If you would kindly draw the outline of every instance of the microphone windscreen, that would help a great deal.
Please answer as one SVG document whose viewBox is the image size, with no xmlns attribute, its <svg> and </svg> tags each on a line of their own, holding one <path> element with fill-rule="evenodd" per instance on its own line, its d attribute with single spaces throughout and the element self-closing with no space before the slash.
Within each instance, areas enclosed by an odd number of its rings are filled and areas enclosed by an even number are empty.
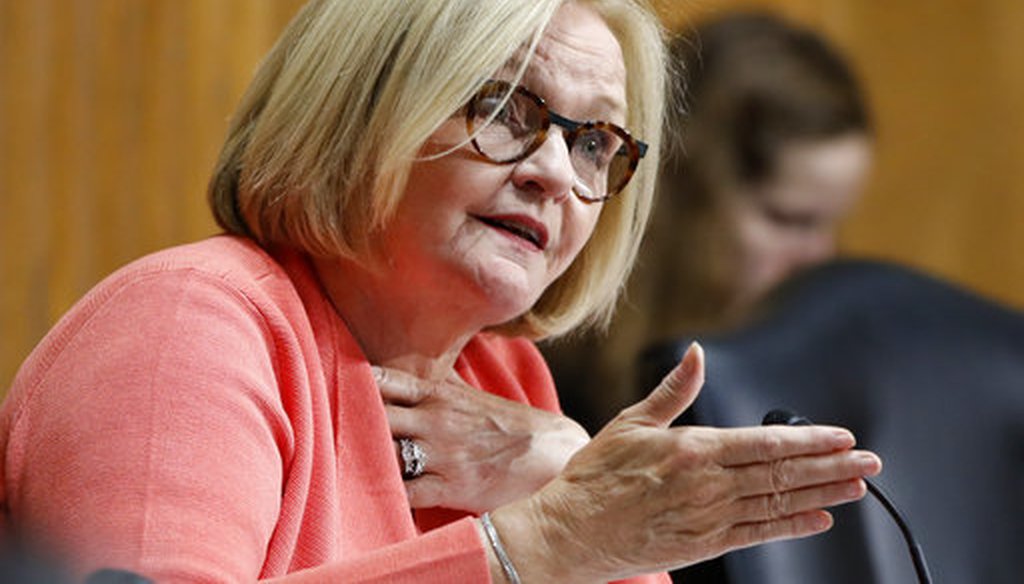
<svg viewBox="0 0 1024 584">
<path fill-rule="evenodd" d="M 762 425 L 795 425 L 799 424 L 799 417 L 794 412 L 783 409 L 771 409 L 764 417 L 762 421 Z"/>
<path fill-rule="evenodd" d="M 86 579 L 85 584 L 153 584 L 153 581 L 133 572 L 117 569 L 102 569 L 93 573 Z"/>
</svg>

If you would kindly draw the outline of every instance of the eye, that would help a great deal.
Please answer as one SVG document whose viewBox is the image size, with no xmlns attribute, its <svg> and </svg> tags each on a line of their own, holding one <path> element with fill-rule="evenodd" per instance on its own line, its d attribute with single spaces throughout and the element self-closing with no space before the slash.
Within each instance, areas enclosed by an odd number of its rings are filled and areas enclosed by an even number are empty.
<svg viewBox="0 0 1024 584">
<path fill-rule="evenodd" d="M 594 128 L 583 131 L 576 139 L 573 145 L 573 149 L 578 155 L 598 168 L 604 168 L 608 166 L 611 160 L 623 142 L 617 136 L 601 129 Z"/>
<path fill-rule="evenodd" d="M 502 96 L 488 96 L 478 101 L 477 105 L 478 109 L 477 118 L 483 121 L 491 119 L 490 123 L 502 126 L 514 137 L 518 137 L 530 134 L 533 130 L 528 109 L 524 105 L 522 101 L 514 96 L 502 105 Z"/>
</svg>

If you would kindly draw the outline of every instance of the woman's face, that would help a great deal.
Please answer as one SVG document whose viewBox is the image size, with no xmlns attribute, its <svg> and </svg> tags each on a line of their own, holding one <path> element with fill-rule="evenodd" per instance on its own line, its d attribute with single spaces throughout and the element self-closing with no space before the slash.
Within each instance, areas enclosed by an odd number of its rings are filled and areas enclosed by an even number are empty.
<svg viewBox="0 0 1024 584">
<path fill-rule="evenodd" d="M 596 225 L 602 205 L 585 203 L 572 194 L 574 172 L 562 131 L 553 125 L 544 144 L 526 159 L 514 164 L 495 164 L 484 159 L 469 145 L 444 156 L 414 165 L 404 197 L 385 232 L 385 249 L 391 270 L 406 285 L 447 295 L 486 326 L 507 322 L 528 310 L 547 287 L 567 268 L 584 245 Z M 606 120 L 623 126 L 626 112 L 625 67 L 619 45 L 599 15 L 572 2 L 561 7 L 540 43 L 521 84 L 544 99 L 552 110 L 575 120 Z M 424 151 L 442 152 L 467 140 L 464 118 L 460 111 L 435 132 Z M 509 78 L 499 72 L 495 78 Z"/>
<path fill-rule="evenodd" d="M 872 145 L 869 137 L 858 132 L 818 141 L 795 142 L 784 147 L 779 156 L 776 174 L 758 186 L 720 196 L 715 213 L 727 251 L 734 291 L 733 306 L 745 306 L 757 300 L 772 287 L 799 270 L 834 257 L 838 226 L 860 194 L 870 167 Z"/>
</svg>

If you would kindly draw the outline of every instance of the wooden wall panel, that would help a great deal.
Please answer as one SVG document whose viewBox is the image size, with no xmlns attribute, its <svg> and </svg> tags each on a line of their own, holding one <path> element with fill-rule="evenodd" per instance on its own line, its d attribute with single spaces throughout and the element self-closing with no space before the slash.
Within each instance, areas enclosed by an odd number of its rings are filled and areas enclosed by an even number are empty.
<svg viewBox="0 0 1024 584">
<path fill-rule="evenodd" d="M 685 30 L 705 18 L 735 10 L 764 9 L 773 11 L 802 22 L 817 23 L 821 21 L 823 12 L 826 8 L 827 0 L 653 0 L 651 4 L 669 31 Z M 844 4 L 850 0 L 843 0 Z"/>
<path fill-rule="evenodd" d="M 874 183 L 846 231 L 845 242 L 851 251 L 910 263 L 941 274 L 1019 307 L 1024 306 L 1024 182 L 1019 170 L 1024 162 L 1024 112 L 1021 88 L 1024 78 L 1024 4 L 1012 1 L 937 0 L 926 4 L 863 0 L 850 7 L 844 20 L 826 23 L 856 55 L 876 105 L 879 130 L 879 163 Z"/>
<path fill-rule="evenodd" d="M 227 120 L 258 61 L 301 2 L 290 0 L 0 0 L 0 284 L 0 392 L 4 391 L 21 360 L 63 312 L 103 276 L 135 257 L 168 245 L 193 240 L 215 231 L 205 204 L 205 184 L 222 139 Z"/>
<path fill-rule="evenodd" d="M 18 364 L 59 316 L 102 276 L 139 255 L 172 244 L 196 239 L 214 232 L 204 202 L 205 184 L 230 114 L 258 61 L 302 1 L 298 0 L 0 0 L 0 393 L 6 387 Z M 705 13 L 745 4 L 766 5 L 821 28 L 847 50 L 867 81 L 880 126 L 879 163 L 871 188 L 844 233 L 843 244 L 850 251 L 898 260 L 942 274 L 1017 306 L 1024 306 L 1024 84 L 1024 4 L 1016 0 L 938 0 L 903 2 L 876 0 L 654 0 L 669 26 L 679 28 Z"/>
</svg>

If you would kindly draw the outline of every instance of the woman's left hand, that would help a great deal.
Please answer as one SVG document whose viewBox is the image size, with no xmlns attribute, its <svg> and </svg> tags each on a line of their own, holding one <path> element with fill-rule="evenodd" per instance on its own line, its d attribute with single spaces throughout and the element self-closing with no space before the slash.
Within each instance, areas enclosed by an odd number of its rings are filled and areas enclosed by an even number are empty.
<svg viewBox="0 0 1024 584">
<path fill-rule="evenodd" d="M 567 417 L 496 396 L 470 386 L 455 375 L 447 381 L 427 381 L 399 370 L 374 367 L 374 373 L 383 396 L 399 459 L 397 438 L 410 438 L 422 449 L 426 458 L 423 475 L 405 481 L 411 508 L 443 507 L 480 513 L 531 494 L 557 476 L 571 457 L 591 439 L 579 424 Z"/>
</svg>

